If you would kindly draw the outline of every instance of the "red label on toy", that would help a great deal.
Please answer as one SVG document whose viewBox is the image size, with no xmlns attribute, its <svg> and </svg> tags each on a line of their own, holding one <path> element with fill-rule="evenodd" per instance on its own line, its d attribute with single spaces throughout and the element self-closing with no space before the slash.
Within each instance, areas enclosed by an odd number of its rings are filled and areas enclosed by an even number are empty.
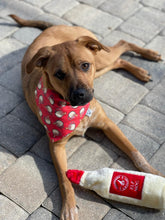
<svg viewBox="0 0 165 220">
<path fill-rule="evenodd" d="M 119 195 L 133 198 L 141 200 L 142 196 L 142 192 L 145 176 L 136 175 L 134 174 L 130 174 L 122 172 L 114 172 L 112 178 L 111 184 L 109 192 L 115 194 Z"/>
</svg>

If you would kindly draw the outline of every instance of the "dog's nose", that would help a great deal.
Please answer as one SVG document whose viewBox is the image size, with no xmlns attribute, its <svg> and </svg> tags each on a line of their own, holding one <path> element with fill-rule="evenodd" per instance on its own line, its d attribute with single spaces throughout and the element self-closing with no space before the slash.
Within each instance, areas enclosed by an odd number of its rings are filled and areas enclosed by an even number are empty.
<svg viewBox="0 0 165 220">
<path fill-rule="evenodd" d="M 88 102 L 91 101 L 93 95 L 87 90 L 83 88 L 79 88 L 75 90 L 73 90 L 71 91 L 70 96 L 70 101 L 71 105 L 84 105 Z"/>
<path fill-rule="evenodd" d="M 86 90 L 81 88 L 76 90 L 75 90 L 73 95 L 75 99 L 83 100 L 85 96 L 86 92 Z"/>
</svg>

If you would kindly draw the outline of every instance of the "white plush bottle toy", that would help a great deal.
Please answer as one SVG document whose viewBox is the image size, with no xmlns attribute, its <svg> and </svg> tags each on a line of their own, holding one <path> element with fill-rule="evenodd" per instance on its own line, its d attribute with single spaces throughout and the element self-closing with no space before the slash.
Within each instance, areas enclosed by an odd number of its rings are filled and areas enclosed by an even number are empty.
<svg viewBox="0 0 165 220">
<path fill-rule="evenodd" d="M 105 198 L 126 203 L 131 204 L 148 207 L 158 209 L 165 209 L 165 178 L 156 175 L 140 172 L 134 171 L 116 170 L 109 168 L 104 168 L 94 171 L 70 170 L 65 173 L 69 179 L 72 183 L 78 184 L 83 187 L 94 191 L 101 196 Z"/>
</svg>

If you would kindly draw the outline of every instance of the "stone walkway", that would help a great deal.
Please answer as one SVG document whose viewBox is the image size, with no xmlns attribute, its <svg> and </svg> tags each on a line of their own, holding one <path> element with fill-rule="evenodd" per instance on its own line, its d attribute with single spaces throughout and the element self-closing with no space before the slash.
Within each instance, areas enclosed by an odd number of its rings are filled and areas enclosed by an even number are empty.
<svg viewBox="0 0 165 220">
<path fill-rule="evenodd" d="M 28 46 L 41 31 L 33 28 L 19 28 L 7 15 L 13 13 L 27 19 L 32 18 L 46 20 L 58 24 L 79 25 L 89 29 L 94 32 L 102 43 L 109 45 L 115 44 L 121 38 L 144 47 L 158 50 L 165 59 L 165 0 L 58 0 L 0 0 L 0 7 L 0 220 L 59 220 L 61 203 L 57 177 L 51 160 L 48 148 L 48 141 L 44 130 L 28 107 L 23 95 L 21 85 L 21 60 Z M 108 115 L 121 129 L 136 147 L 150 162 L 156 168 L 165 174 L 165 65 L 164 61 L 158 63 L 145 60 L 133 53 L 122 56 L 135 64 L 148 70 L 152 76 L 153 81 L 146 84 L 142 83 L 123 70 L 109 72 L 95 81 L 95 95 L 99 100 Z M 85 137 L 72 139 L 66 146 L 69 168 L 93 170 L 104 167 L 111 167 L 136 170 L 131 161 L 119 150 L 99 131 L 90 130 Z M 120 219 L 125 220 L 134 219 L 138 220 L 153 219 L 165 219 L 165 212 L 123 204 L 106 200 L 89 191 L 74 187 L 79 211 L 80 220 L 112 220 Z"/>
</svg>

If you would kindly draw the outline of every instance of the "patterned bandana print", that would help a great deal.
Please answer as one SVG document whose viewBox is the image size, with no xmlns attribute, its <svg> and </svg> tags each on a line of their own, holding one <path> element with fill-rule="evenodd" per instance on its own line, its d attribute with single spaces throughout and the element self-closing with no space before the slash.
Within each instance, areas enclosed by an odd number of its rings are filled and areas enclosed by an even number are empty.
<svg viewBox="0 0 165 220">
<path fill-rule="evenodd" d="M 79 124 L 86 114 L 89 107 L 90 103 L 85 104 L 87 105 L 81 106 L 71 106 L 69 102 L 60 98 L 59 94 L 50 89 L 44 88 L 43 86 L 43 82 L 42 77 L 39 82 L 35 91 L 36 103 L 38 107 L 39 113 L 40 116 L 46 130 L 52 142 L 55 142 L 65 137 L 75 130 L 75 129 Z"/>
</svg>

